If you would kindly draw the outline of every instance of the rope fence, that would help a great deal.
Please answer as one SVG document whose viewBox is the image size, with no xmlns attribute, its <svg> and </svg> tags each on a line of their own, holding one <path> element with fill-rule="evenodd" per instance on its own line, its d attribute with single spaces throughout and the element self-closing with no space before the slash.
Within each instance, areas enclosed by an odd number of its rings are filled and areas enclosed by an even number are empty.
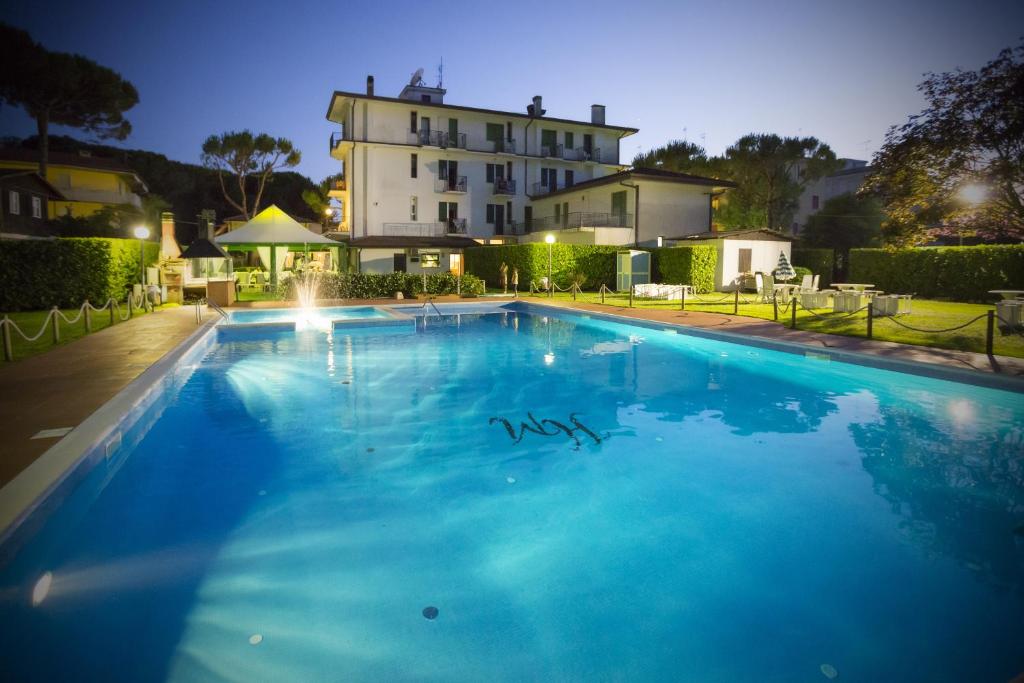
<svg viewBox="0 0 1024 683">
<path fill-rule="evenodd" d="M 92 332 L 92 314 L 109 310 L 109 325 L 114 325 L 116 320 L 126 321 L 133 317 L 138 309 L 147 312 L 153 311 L 152 305 L 143 294 L 129 294 L 126 300 L 126 310 L 122 313 L 122 304 L 112 297 L 102 307 L 97 307 L 87 300 L 78 308 L 77 315 L 70 317 L 55 306 L 49 310 L 39 331 L 33 335 L 29 334 L 7 315 L 0 319 L 0 340 L 2 344 L 4 360 L 8 362 L 14 360 L 14 333 L 26 343 L 30 344 L 39 340 L 49 329 L 51 333 L 53 346 L 59 344 L 61 337 L 61 321 L 68 326 L 75 325 L 82 321 L 86 335 Z"/>
</svg>

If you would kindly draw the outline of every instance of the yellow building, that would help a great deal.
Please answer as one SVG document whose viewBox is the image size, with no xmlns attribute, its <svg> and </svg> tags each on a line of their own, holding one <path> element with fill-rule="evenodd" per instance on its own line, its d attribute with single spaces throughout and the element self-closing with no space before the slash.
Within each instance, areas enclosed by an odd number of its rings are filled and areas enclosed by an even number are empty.
<svg viewBox="0 0 1024 683">
<path fill-rule="evenodd" d="M 140 194 L 148 190 L 138 175 L 115 160 L 78 153 L 54 152 L 50 151 L 46 180 L 63 194 L 63 199 L 48 201 L 48 218 L 55 218 L 66 215 L 77 217 L 89 216 L 104 207 L 126 205 L 141 208 L 142 204 Z M 38 151 L 16 148 L 0 149 L 0 169 L 38 170 Z"/>
</svg>

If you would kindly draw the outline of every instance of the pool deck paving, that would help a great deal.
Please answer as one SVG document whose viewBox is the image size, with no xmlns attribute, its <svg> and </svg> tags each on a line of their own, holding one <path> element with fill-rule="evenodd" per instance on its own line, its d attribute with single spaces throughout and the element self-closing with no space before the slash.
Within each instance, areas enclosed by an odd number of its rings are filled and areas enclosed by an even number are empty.
<svg viewBox="0 0 1024 683">
<path fill-rule="evenodd" d="M 43 353 L 0 366 L 0 475 L 0 486 L 6 484 L 64 436 L 67 429 L 76 427 L 154 363 L 197 330 L 194 306 L 159 310 L 104 329 Z M 203 314 L 207 320 L 212 312 Z"/>
<path fill-rule="evenodd" d="M 4 436 L 0 445 L 0 487 L 8 482 L 73 429 L 197 329 L 194 307 L 185 306 L 156 312 L 94 333 L 68 344 L 24 360 L 0 366 L 0 427 Z M 580 302 L 552 301 L 537 297 L 520 297 L 520 301 L 636 319 L 689 326 L 747 336 L 865 354 L 903 361 L 910 361 L 1024 378 L 1024 359 L 910 345 L 790 329 L 777 323 L 727 314 L 620 307 Z M 320 301 L 320 305 L 386 305 L 422 303 L 415 299 L 397 300 Z M 259 308 L 281 306 L 280 302 L 263 302 L 238 308 Z M 489 296 L 475 301 L 505 302 L 513 297 Z M 474 301 L 453 297 L 436 297 L 438 303 Z M 205 320 L 214 314 L 207 310 Z"/>
</svg>

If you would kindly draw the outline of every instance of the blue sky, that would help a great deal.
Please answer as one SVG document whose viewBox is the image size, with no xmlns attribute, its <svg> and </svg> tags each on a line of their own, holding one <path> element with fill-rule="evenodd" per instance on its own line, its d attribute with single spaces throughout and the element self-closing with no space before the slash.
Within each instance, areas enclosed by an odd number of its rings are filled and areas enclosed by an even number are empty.
<svg viewBox="0 0 1024 683">
<path fill-rule="evenodd" d="M 442 57 L 448 103 L 520 111 L 539 93 L 550 116 L 587 120 L 591 103 L 606 104 L 608 123 L 640 127 L 640 133 L 622 142 L 625 157 L 683 136 L 717 153 L 747 132 L 816 135 L 842 156 L 870 158 L 890 125 L 901 123 L 923 103 L 915 89 L 925 72 L 978 67 L 1024 35 L 1024 3 L 1018 1 L 936 2 L 911 1 L 811 2 L 765 2 L 761 0 L 718 0 L 714 2 L 591 2 L 439 3 L 417 2 L 329 3 L 320 2 L 248 3 L 31 2 L 5 0 L 4 20 L 25 29 L 50 49 L 79 52 L 119 71 L 140 89 L 140 104 L 128 113 L 134 133 L 122 146 L 153 150 L 182 161 L 197 161 L 202 142 L 208 134 L 247 128 L 290 138 L 304 154 L 299 170 L 316 180 L 339 169 L 327 153 L 331 125 L 324 116 L 334 89 L 362 91 L 367 73 L 375 74 L 377 94 L 394 96 L 418 66 L 432 83 Z M 34 124 L 20 112 L 7 107 L 0 111 L 0 134 L 23 135 L 34 132 Z"/>
</svg>

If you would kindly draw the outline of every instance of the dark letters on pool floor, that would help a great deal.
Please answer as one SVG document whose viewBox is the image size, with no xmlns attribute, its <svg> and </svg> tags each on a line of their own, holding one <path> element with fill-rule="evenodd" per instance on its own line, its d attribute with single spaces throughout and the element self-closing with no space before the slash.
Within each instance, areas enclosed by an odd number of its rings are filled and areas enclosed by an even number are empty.
<svg viewBox="0 0 1024 683">
<path fill-rule="evenodd" d="M 579 421 L 576 413 L 569 414 L 569 422 L 574 426 L 570 427 L 558 421 L 550 419 L 537 420 L 531 412 L 527 412 L 527 416 L 530 422 L 520 422 L 518 434 L 510 421 L 503 417 L 493 417 L 489 418 L 489 424 L 501 423 L 514 443 L 519 445 L 528 431 L 542 436 L 555 436 L 563 433 L 575 442 L 574 450 L 579 450 L 582 444 L 580 434 L 590 438 L 596 444 L 603 442 L 601 437 Z"/>
</svg>

